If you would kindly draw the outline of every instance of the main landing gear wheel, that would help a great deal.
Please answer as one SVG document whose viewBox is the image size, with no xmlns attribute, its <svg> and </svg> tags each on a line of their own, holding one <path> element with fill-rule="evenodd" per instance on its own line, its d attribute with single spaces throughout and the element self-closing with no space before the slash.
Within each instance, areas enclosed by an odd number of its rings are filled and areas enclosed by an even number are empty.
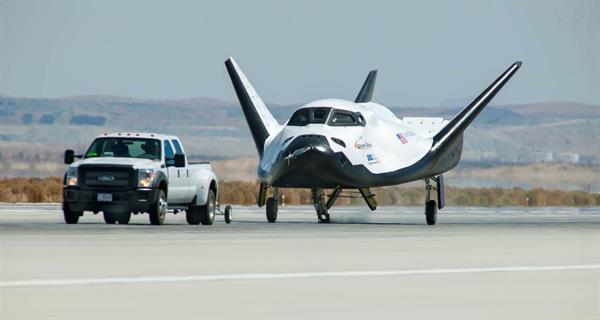
<svg viewBox="0 0 600 320">
<path fill-rule="evenodd" d="M 77 224 L 78 222 L 79 217 L 83 214 L 83 212 L 77 211 L 71 211 L 67 203 L 63 203 L 63 209 L 64 219 L 66 224 Z"/>
<path fill-rule="evenodd" d="M 233 216 L 232 207 L 229 205 L 228 204 L 225 208 L 224 213 L 225 222 L 228 224 L 232 222 Z"/>
<path fill-rule="evenodd" d="M 149 211 L 149 220 L 152 225 L 163 225 L 167 210 L 168 205 L 165 193 L 163 190 L 159 190 L 158 198 L 156 202 L 152 205 Z"/>
<path fill-rule="evenodd" d="M 278 202 L 275 198 L 271 197 L 267 199 L 266 204 L 266 216 L 268 223 L 272 223 L 276 222 L 277 218 L 278 210 Z"/>
<path fill-rule="evenodd" d="M 428 202 L 427 200 L 425 207 L 425 211 L 426 221 L 428 225 L 435 225 L 437 220 L 437 204 L 435 200 L 429 200 Z"/>
</svg>

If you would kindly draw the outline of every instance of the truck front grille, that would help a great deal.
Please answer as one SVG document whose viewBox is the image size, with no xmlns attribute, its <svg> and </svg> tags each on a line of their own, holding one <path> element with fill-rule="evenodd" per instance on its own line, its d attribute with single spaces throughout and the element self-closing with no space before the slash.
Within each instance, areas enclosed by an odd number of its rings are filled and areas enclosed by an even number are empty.
<svg viewBox="0 0 600 320">
<path fill-rule="evenodd" d="M 81 165 L 79 168 L 79 175 L 80 187 L 84 189 L 96 189 L 100 188 L 113 189 L 130 189 L 135 188 L 137 182 L 135 177 L 133 168 L 130 166 L 108 165 Z"/>
</svg>

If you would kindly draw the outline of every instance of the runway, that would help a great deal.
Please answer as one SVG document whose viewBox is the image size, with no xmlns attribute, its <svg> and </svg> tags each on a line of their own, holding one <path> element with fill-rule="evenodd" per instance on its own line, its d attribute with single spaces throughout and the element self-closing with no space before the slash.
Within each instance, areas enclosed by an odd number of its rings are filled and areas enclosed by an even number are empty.
<svg viewBox="0 0 600 320">
<path fill-rule="evenodd" d="M 86 214 L 77 225 L 64 225 L 59 205 L 20 205 L 0 204 L 0 319 L 197 319 L 299 319 L 312 318 L 338 319 L 443 318 L 600 319 L 600 208 L 447 208 L 440 212 L 437 226 L 426 226 L 421 208 L 391 207 L 379 208 L 374 214 L 362 207 L 339 207 L 332 211 L 333 224 L 318 224 L 312 207 L 288 207 L 279 209 L 279 223 L 267 225 L 262 208 L 234 207 L 234 223 L 227 225 L 220 216 L 214 226 L 188 226 L 183 215 L 168 215 L 164 226 L 149 226 L 146 215 L 134 216 L 130 225 L 105 225 L 100 215 Z"/>
</svg>

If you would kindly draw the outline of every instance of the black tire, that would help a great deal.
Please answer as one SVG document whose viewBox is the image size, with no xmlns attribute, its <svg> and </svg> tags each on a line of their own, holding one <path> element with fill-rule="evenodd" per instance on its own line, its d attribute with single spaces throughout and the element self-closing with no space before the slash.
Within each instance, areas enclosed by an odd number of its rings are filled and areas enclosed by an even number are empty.
<svg viewBox="0 0 600 320">
<path fill-rule="evenodd" d="M 225 222 L 228 224 L 232 222 L 233 216 L 232 207 L 229 205 L 228 204 L 225 208 L 224 213 L 225 218 Z"/>
<path fill-rule="evenodd" d="M 201 220 L 200 209 L 198 206 L 193 205 L 189 205 L 187 210 L 186 211 L 186 220 L 188 224 L 192 225 L 196 225 L 200 224 Z"/>
<path fill-rule="evenodd" d="M 200 211 L 201 221 L 202 225 L 211 225 L 213 224 L 216 212 L 216 202 L 215 195 L 213 190 L 209 190 L 207 198 L 207 201 L 205 205 L 199 207 Z"/>
<path fill-rule="evenodd" d="M 115 224 L 117 220 L 117 216 L 115 213 L 109 212 L 103 212 L 104 222 L 105 220 L 106 224 Z"/>
<path fill-rule="evenodd" d="M 129 224 L 131 217 L 131 212 L 120 212 L 122 213 L 117 213 L 116 216 L 117 222 L 120 224 Z"/>
<path fill-rule="evenodd" d="M 163 190 L 159 190 L 158 197 L 155 203 L 154 202 L 149 211 L 149 220 L 152 225 L 163 225 L 167 210 L 168 205 L 165 193 Z"/>
<path fill-rule="evenodd" d="M 277 219 L 278 211 L 278 203 L 276 199 L 272 197 L 271 197 L 267 199 L 266 204 L 266 217 L 268 222 L 271 223 L 275 223 Z"/>
<path fill-rule="evenodd" d="M 317 214 L 319 222 L 320 223 L 331 223 L 330 215 L 329 214 L 327 208 L 323 205 L 319 204 L 318 206 L 317 204 Z"/>
<path fill-rule="evenodd" d="M 63 209 L 64 219 L 66 224 L 77 224 L 79 218 L 82 214 L 82 212 L 76 211 L 71 211 L 67 203 L 63 203 Z"/>
<path fill-rule="evenodd" d="M 425 210 L 426 220 L 426 221 L 428 225 L 435 225 L 437 221 L 437 205 L 435 200 L 430 200 L 426 202 Z"/>
</svg>

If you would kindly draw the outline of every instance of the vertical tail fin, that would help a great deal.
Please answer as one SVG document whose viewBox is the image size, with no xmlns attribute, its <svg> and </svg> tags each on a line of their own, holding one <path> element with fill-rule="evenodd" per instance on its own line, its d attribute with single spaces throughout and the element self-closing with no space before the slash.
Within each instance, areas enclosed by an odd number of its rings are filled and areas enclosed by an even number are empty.
<svg viewBox="0 0 600 320">
<path fill-rule="evenodd" d="M 377 75 L 377 70 L 373 70 L 369 72 L 369 73 L 355 100 L 356 103 L 362 103 L 371 102 L 375 84 L 375 83 Z"/>
<path fill-rule="evenodd" d="M 433 148 L 436 149 L 443 145 L 452 143 L 457 137 L 461 136 L 464 131 L 477 116 L 489 103 L 520 67 L 522 63 L 520 60 L 514 63 L 503 73 L 487 88 L 445 126 L 433 137 Z"/>
<path fill-rule="evenodd" d="M 255 143 L 257 149 L 261 158 L 264 150 L 264 143 L 267 138 L 278 131 L 280 126 L 275 119 L 233 58 L 231 57 L 224 62 L 227 69 L 237 96 Z"/>
</svg>

